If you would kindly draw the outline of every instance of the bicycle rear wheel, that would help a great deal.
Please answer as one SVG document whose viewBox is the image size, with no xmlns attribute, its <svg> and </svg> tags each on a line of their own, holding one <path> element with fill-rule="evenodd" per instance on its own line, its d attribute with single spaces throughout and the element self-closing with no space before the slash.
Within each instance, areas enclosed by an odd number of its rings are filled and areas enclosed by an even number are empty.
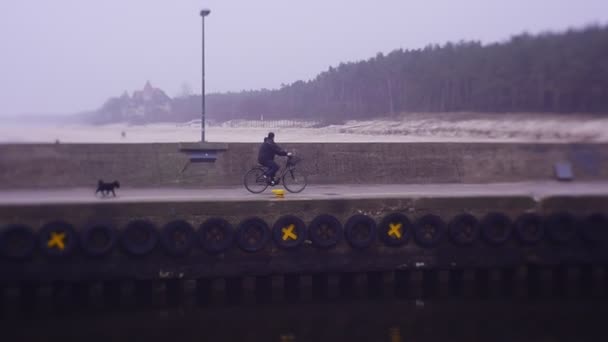
<svg viewBox="0 0 608 342">
<path fill-rule="evenodd" d="M 301 172 L 297 171 L 296 169 L 292 169 L 287 171 L 284 175 L 282 179 L 283 185 L 289 192 L 294 193 L 298 193 L 302 191 L 306 188 L 307 184 L 307 179 L 306 175 Z"/>
<path fill-rule="evenodd" d="M 252 193 L 260 193 L 264 191 L 268 186 L 267 180 L 263 177 L 264 175 L 264 169 L 256 167 L 250 170 L 245 174 L 244 179 L 244 185 L 247 190 Z"/>
</svg>

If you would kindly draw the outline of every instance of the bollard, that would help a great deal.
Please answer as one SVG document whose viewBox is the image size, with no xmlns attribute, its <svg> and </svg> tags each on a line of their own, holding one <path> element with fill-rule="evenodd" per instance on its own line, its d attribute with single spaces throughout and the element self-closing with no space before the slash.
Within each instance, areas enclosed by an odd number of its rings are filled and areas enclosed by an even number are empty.
<svg viewBox="0 0 608 342">
<path fill-rule="evenodd" d="M 183 282 L 179 279 L 169 279 L 165 281 L 166 301 L 169 306 L 177 306 L 182 302 L 184 294 L 184 286 Z"/>
<path fill-rule="evenodd" d="M 103 283 L 102 295 L 106 308 L 112 309 L 113 308 L 117 308 L 120 306 L 122 293 L 122 285 L 121 281 L 115 280 L 111 280 Z"/>
<path fill-rule="evenodd" d="M 255 278 L 255 296 L 257 304 L 266 304 L 272 301 L 272 292 L 273 291 L 272 284 L 272 276 L 259 276 Z"/>
<path fill-rule="evenodd" d="M 227 304 L 232 305 L 236 305 L 240 303 L 243 297 L 243 279 L 240 277 L 231 277 L 225 279 L 225 300 Z"/>
<path fill-rule="evenodd" d="M 383 297 L 383 274 L 380 272 L 367 272 L 367 284 L 368 296 L 371 298 L 379 298 Z"/>
<path fill-rule="evenodd" d="M 317 273 L 312 275 L 312 294 L 314 300 L 324 300 L 328 299 L 328 287 L 329 283 L 328 279 L 328 275 L 323 273 Z"/>
<path fill-rule="evenodd" d="M 464 271 L 461 269 L 453 269 L 449 271 L 448 285 L 449 291 L 449 297 L 458 297 L 462 295 L 463 291 L 463 281 Z"/>
<path fill-rule="evenodd" d="M 195 289 L 197 305 L 202 306 L 208 306 L 212 303 L 211 297 L 212 299 L 212 281 L 207 278 L 203 278 L 196 280 L 196 289 Z"/>
<path fill-rule="evenodd" d="M 395 271 L 394 280 L 395 278 L 394 287 L 394 291 L 397 298 L 404 299 L 410 297 L 410 281 L 411 275 L 409 270 L 399 270 Z"/>
<path fill-rule="evenodd" d="M 289 302 L 295 302 L 299 300 L 302 296 L 301 283 L 301 277 L 296 274 L 287 274 L 284 279 L 284 289 L 285 299 Z"/>
<path fill-rule="evenodd" d="M 339 287 L 340 297 L 343 299 L 354 299 L 356 294 L 354 284 L 355 278 L 353 273 L 342 273 L 339 277 Z"/>
<path fill-rule="evenodd" d="M 489 298 L 489 283 L 490 277 L 488 269 L 476 269 L 475 272 L 475 294 L 478 298 L 485 299 Z"/>
</svg>

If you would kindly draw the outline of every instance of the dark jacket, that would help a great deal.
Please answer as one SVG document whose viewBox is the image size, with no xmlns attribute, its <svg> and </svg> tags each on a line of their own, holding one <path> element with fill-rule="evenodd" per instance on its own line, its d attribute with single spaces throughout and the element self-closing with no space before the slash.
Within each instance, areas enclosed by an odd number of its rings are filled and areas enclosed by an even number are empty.
<svg viewBox="0 0 608 342">
<path fill-rule="evenodd" d="M 270 160 L 274 160 L 275 155 L 286 156 L 287 152 L 283 151 L 272 139 L 264 138 L 264 142 L 259 149 L 258 160 L 259 163 L 263 163 Z"/>
</svg>

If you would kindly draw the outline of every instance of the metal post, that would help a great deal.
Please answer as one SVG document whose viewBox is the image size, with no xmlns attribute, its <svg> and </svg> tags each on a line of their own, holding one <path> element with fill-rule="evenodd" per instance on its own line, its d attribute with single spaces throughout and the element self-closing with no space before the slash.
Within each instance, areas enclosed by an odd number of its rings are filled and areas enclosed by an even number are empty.
<svg viewBox="0 0 608 342">
<path fill-rule="evenodd" d="M 200 13 L 202 20 L 202 79 L 201 106 L 202 104 L 201 117 L 201 142 L 205 142 L 205 112 L 206 108 L 205 99 L 205 17 L 210 14 L 210 10 L 206 9 L 202 9 Z"/>
</svg>

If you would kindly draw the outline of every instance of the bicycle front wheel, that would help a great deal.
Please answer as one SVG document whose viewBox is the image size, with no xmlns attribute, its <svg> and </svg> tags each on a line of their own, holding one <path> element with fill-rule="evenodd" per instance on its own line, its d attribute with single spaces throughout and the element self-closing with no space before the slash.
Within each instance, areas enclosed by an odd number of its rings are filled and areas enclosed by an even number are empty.
<svg viewBox="0 0 608 342">
<path fill-rule="evenodd" d="M 246 173 L 244 179 L 244 185 L 247 190 L 252 193 L 260 193 L 264 191 L 268 186 L 267 180 L 263 177 L 264 175 L 264 170 L 261 168 L 253 168 Z"/>
<path fill-rule="evenodd" d="M 305 174 L 294 169 L 292 170 L 288 170 L 284 175 L 282 179 L 283 185 L 289 192 L 294 193 L 298 193 L 302 191 L 306 188 L 307 184 L 307 178 Z"/>
</svg>

